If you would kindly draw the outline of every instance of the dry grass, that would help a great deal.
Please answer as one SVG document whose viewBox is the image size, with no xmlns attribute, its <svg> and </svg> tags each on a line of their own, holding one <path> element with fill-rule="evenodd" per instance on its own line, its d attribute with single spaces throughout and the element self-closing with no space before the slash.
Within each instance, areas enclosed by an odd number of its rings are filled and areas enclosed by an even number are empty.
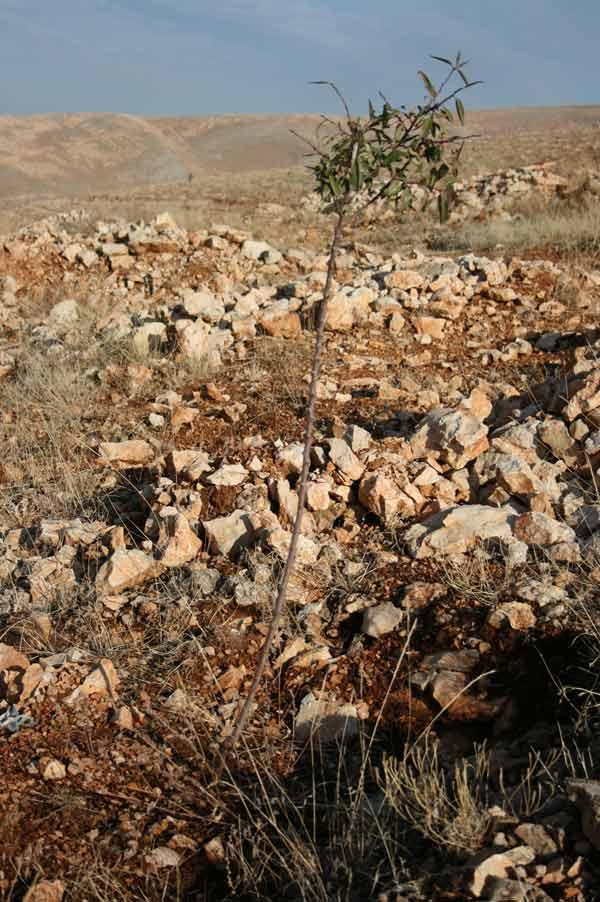
<svg viewBox="0 0 600 902">
<path fill-rule="evenodd" d="M 504 562 L 498 562 L 491 559 L 488 551 L 483 547 L 479 546 L 469 555 L 463 555 L 463 560 L 458 561 L 451 559 L 441 561 L 441 577 L 448 586 L 462 597 L 469 598 L 487 606 L 492 606 L 509 590 L 511 582 L 511 574 Z"/>
<path fill-rule="evenodd" d="M 404 759 L 384 758 L 384 767 L 386 799 L 398 816 L 436 845 L 463 853 L 477 851 L 484 845 L 493 821 L 488 811 L 489 757 L 483 750 L 477 750 L 471 761 L 462 760 L 445 770 L 441 765 L 437 743 L 425 742 L 412 748 Z"/>
<path fill-rule="evenodd" d="M 302 411 L 307 392 L 307 378 L 310 372 L 313 339 L 309 332 L 292 341 L 278 338 L 260 337 L 255 341 L 252 351 L 244 363 L 246 379 L 260 387 L 260 404 L 265 404 L 273 411 L 281 407 L 294 411 Z"/>
<path fill-rule="evenodd" d="M 558 203 L 545 209 L 534 208 L 527 214 L 519 214 L 519 218 L 510 221 L 494 220 L 483 222 L 470 222 L 451 228 L 441 229 L 431 234 L 428 241 L 430 248 L 437 251 L 468 251 L 479 252 L 492 250 L 510 252 L 549 247 L 567 256 L 578 254 L 600 257 L 600 202 L 596 200 L 576 208 Z"/>
<path fill-rule="evenodd" d="M 95 393 L 93 383 L 84 375 L 83 368 L 60 350 L 52 354 L 33 348 L 20 361 L 14 379 L 3 382 L 3 412 L 5 420 L 3 443 L 3 468 L 5 477 L 0 489 L 0 509 L 3 522 L 19 522 L 27 515 L 77 516 L 89 511 L 89 505 L 96 483 L 96 476 L 89 463 L 90 457 L 82 430 L 82 421 L 91 416 Z"/>
<path fill-rule="evenodd" d="M 360 762 L 355 750 L 344 745 L 314 752 L 309 762 L 308 785 L 295 781 L 287 783 L 266 771 L 255 760 L 252 784 L 245 787 L 237 780 L 231 782 L 230 789 L 240 817 L 229 833 L 227 848 L 229 883 L 233 898 L 247 893 L 258 899 L 271 899 L 275 890 L 288 898 L 310 902 L 372 898 L 378 893 L 412 882 L 403 854 L 404 827 L 374 788 L 368 793 L 362 784 Z"/>
</svg>

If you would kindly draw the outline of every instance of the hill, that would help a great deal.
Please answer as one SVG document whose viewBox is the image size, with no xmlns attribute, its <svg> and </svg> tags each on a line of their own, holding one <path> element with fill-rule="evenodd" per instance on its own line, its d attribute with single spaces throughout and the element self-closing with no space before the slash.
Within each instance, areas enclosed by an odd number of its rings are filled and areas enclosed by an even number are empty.
<svg viewBox="0 0 600 902">
<path fill-rule="evenodd" d="M 289 169 L 302 164 L 306 148 L 291 131 L 311 136 L 319 120 L 317 115 L 277 116 L 226 116 L 150 119 L 127 114 L 107 113 L 82 113 L 24 117 L 0 116 L 0 197 L 4 199 L 28 195 L 79 195 L 94 192 L 127 190 L 139 185 L 185 183 L 190 173 L 195 177 L 212 173 Z M 544 150 L 573 143 L 574 132 L 583 133 L 595 128 L 600 121 L 600 107 L 557 107 L 485 111 L 471 114 L 468 125 L 485 140 L 518 139 L 519 146 L 527 136 L 536 135 Z"/>
</svg>

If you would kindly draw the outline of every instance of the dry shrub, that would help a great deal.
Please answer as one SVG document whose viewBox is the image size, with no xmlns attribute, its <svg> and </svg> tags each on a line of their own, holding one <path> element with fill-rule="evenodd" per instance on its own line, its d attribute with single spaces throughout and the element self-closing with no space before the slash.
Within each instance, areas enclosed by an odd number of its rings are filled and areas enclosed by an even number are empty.
<svg viewBox="0 0 600 902">
<path fill-rule="evenodd" d="M 283 403 L 294 409 L 303 406 L 307 393 L 306 377 L 310 371 L 311 362 L 309 340 L 304 335 L 293 341 L 285 339 L 262 337 L 255 342 L 253 352 L 248 362 L 248 374 L 250 378 L 259 378 L 262 397 L 271 404 Z"/>
<path fill-rule="evenodd" d="M 376 897 L 378 893 L 407 884 L 410 880 L 403 858 L 403 825 L 378 792 L 370 794 L 366 791 L 352 750 L 345 744 L 313 751 L 311 759 L 311 774 L 303 781 L 288 785 L 254 759 L 254 778 L 250 788 L 233 779 L 230 786 L 231 798 L 238 810 L 238 820 L 229 833 L 227 847 L 229 883 L 233 898 L 248 892 L 253 898 L 268 900 L 277 897 L 310 902 L 327 902 Z"/>
<path fill-rule="evenodd" d="M 441 559 L 441 575 L 444 582 L 453 590 L 464 597 L 485 605 L 493 605 L 509 590 L 511 581 L 511 574 L 509 569 L 503 561 L 494 561 L 484 547 L 478 545 L 470 555 L 461 555 L 459 559 Z"/>
<path fill-rule="evenodd" d="M 489 756 L 479 748 L 470 762 L 463 759 L 446 770 L 441 763 L 437 743 L 427 741 L 410 749 L 402 759 L 384 758 L 384 783 L 386 800 L 399 817 L 436 845 L 463 853 L 478 851 L 484 844 L 493 819 L 488 811 L 486 787 L 489 782 Z"/>
<path fill-rule="evenodd" d="M 46 354 L 33 348 L 21 358 L 14 379 L 3 384 L 3 411 L 8 425 L 4 427 L 3 460 L 5 478 L 0 486 L 0 510 L 4 521 L 18 522 L 26 514 L 28 518 L 35 515 L 72 516 L 80 514 L 86 509 L 97 479 L 89 463 L 89 453 L 81 439 L 82 420 L 89 411 L 93 402 L 94 388 L 77 362 L 58 355 Z"/>
<path fill-rule="evenodd" d="M 437 230 L 429 236 L 428 244 L 431 249 L 438 251 L 468 251 L 479 252 L 501 248 L 504 252 L 551 247 L 567 254 L 583 253 L 594 256 L 600 255 L 600 202 L 596 199 L 579 208 L 558 203 L 532 212 L 509 221 L 497 220 L 467 222 L 459 226 Z"/>
</svg>

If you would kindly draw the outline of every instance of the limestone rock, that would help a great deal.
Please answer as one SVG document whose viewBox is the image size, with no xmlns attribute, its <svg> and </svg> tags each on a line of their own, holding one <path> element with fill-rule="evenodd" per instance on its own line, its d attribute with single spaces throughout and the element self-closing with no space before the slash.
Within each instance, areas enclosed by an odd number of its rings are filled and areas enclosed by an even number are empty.
<svg viewBox="0 0 600 902">
<path fill-rule="evenodd" d="M 513 509 L 507 506 L 495 508 L 482 505 L 465 505 L 453 507 L 431 516 L 421 523 L 414 524 L 403 536 L 412 557 L 419 559 L 432 556 L 465 553 L 477 543 L 485 540 L 494 539 L 509 543 L 513 541 L 512 523 L 518 518 Z"/>
<path fill-rule="evenodd" d="M 415 515 L 415 502 L 399 488 L 391 479 L 380 473 L 367 473 L 361 481 L 359 488 L 359 500 L 365 509 L 376 515 L 386 524 L 391 523 L 400 516 L 408 517 Z"/>
<path fill-rule="evenodd" d="M 8 644 L 0 643 L 0 671 L 17 669 L 25 671 L 30 667 L 28 658 L 14 647 Z"/>
<path fill-rule="evenodd" d="M 120 469 L 125 468 L 144 466 L 150 463 L 154 458 L 154 450 L 148 442 L 141 440 L 127 440 L 120 442 L 105 442 L 100 444 L 99 449 L 100 457 Z"/>
<path fill-rule="evenodd" d="M 535 852 L 527 846 L 522 845 L 506 851 L 496 852 L 484 851 L 475 857 L 471 865 L 473 869 L 473 874 L 469 887 L 472 894 L 475 898 L 480 898 L 484 895 L 488 878 L 505 878 L 514 873 L 516 868 L 530 864 L 535 858 Z"/>
<path fill-rule="evenodd" d="M 574 393 L 566 406 L 564 414 L 569 423 L 582 414 L 590 413 L 600 407 L 600 372 L 596 372 L 587 379 L 582 387 Z"/>
<path fill-rule="evenodd" d="M 374 638 L 378 638 L 391 632 L 399 625 L 404 616 L 403 611 L 397 608 L 389 601 L 368 609 L 364 612 L 362 626 L 362 632 L 367 635 Z"/>
<path fill-rule="evenodd" d="M 343 440 L 334 438 L 329 440 L 329 458 L 335 466 L 343 481 L 348 484 L 357 480 L 361 477 L 364 471 L 364 467 L 347 443 Z"/>
<path fill-rule="evenodd" d="M 573 544 L 577 541 L 574 530 L 564 523 L 560 523 L 545 513 L 531 512 L 523 515 L 517 519 L 514 528 L 515 537 L 527 544 L 546 547 L 562 543 Z"/>
<path fill-rule="evenodd" d="M 330 507 L 332 500 L 329 492 L 330 486 L 330 482 L 325 479 L 309 480 L 307 487 L 307 497 L 306 502 L 307 508 L 311 511 L 325 511 Z"/>
<path fill-rule="evenodd" d="M 170 452 L 166 460 L 167 468 L 170 478 L 177 480 L 186 480 L 190 482 L 194 482 L 200 479 L 204 473 L 210 472 L 211 468 L 209 456 L 206 452 L 199 450 L 188 449 L 186 450 L 174 450 Z"/>
<path fill-rule="evenodd" d="M 458 469 L 462 468 L 470 461 L 476 458 L 488 448 L 487 428 L 479 418 L 467 413 L 445 409 L 440 409 L 427 415 L 421 423 L 411 442 L 411 448 L 415 458 L 425 458 L 430 454 L 452 467 Z"/>
<path fill-rule="evenodd" d="M 68 326 L 77 322 L 80 315 L 80 309 L 77 301 L 69 299 L 60 302 L 54 305 L 49 313 L 48 320 L 50 324 L 58 326 Z"/>
<path fill-rule="evenodd" d="M 229 515 L 215 518 L 207 521 L 203 521 L 203 525 L 209 544 L 209 550 L 217 554 L 235 556 L 244 548 L 252 544 L 256 532 L 251 515 L 247 510 L 239 509 L 234 511 Z"/>
<path fill-rule="evenodd" d="M 407 291 L 414 288 L 420 288 L 424 282 L 423 276 L 419 273 L 415 271 L 409 270 L 396 269 L 384 278 L 384 283 L 387 288 L 392 288 Z"/>
<path fill-rule="evenodd" d="M 331 742 L 356 735 L 358 728 L 358 713 L 355 705 L 340 703 L 333 699 L 319 699 L 310 693 L 302 699 L 295 721 L 295 737 L 301 741 L 309 739 L 325 743 Z"/>
<path fill-rule="evenodd" d="M 245 481 L 248 475 L 248 471 L 240 464 L 232 464 L 230 465 L 224 465 L 205 479 L 207 483 L 214 486 L 235 486 L 239 485 Z"/>
<path fill-rule="evenodd" d="M 402 606 L 407 610 L 412 611 L 424 609 L 437 600 L 444 597 L 448 594 L 448 587 L 440 583 L 432 583 L 417 581 L 407 586 L 402 599 Z"/>
<path fill-rule="evenodd" d="M 66 775 L 66 767 L 62 762 L 54 758 L 43 757 L 40 761 L 39 768 L 42 778 L 46 781 L 55 781 L 65 779 Z"/>
<path fill-rule="evenodd" d="M 351 331 L 354 325 L 355 319 L 354 311 L 350 303 L 346 294 L 340 293 L 332 297 L 328 303 L 325 324 L 327 330 L 337 332 L 347 332 Z"/>
<path fill-rule="evenodd" d="M 28 890 L 23 898 L 23 902 L 62 902 L 65 891 L 65 885 L 60 879 L 55 880 L 41 880 Z"/>
<path fill-rule="evenodd" d="M 554 839 L 550 836 L 546 827 L 541 824 L 527 823 L 522 823 L 514 831 L 515 834 L 524 844 L 533 849 L 537 856 L 541 857 L 552 856 L 558 853 L 558 846 Z"/>
<path fill-rule="evenodd" d="M 241 252 L 243 256 L 250 260 L 260 261 L 269 258 L 269 262 L 275 262 L 283 256 L 276 251 L 266 242 L 247 239 L 242 245 Z"/>
<path fill-rule="evenodd" d="M 534 885 L 521 879 L 512 879 L 496 877 L 488 877 L 485 886 L 485 902 L 552 902 L 552 898 L 538 885 Z"/>
<path fill-rule="evenodd" d="M 179 866 L 181 861 L 181 855 L 175 850 L 167 846 L 158 846 L 146 855 L 146 862 L 154 869 L 175 868 Z"/>
<path fill-rule="evenodd" d="M 211 323 L 216 324 L 221 320 L 225 313 L 225 308 L 222 302 L 217 299 L 212 293 L 206 290 L 196 291 L 189 290 L 184 292 L 182 304 L 184 310 L 189 316 L 198 317 Z"/>
<path fill-rule="evenodd" d="M 135 549 L 131 550 L 118 550 L 113 553 L 112 557 L 102 565 L 96 577 L 96 590 L 98 594 L 116 595 L 130 588 L 138 586 L 159 575 L 163 568 L 162 564 L 149 557 L 140 550 Z"/>
<path fill-rule="evenodd" d="M 176 327 L 179 351 L 186 357 L 198 360 L 205 360 L 210 364 L 218 364 L 220 360 L 219 350 L 210 339 L 211 333 L 211 327 L 203 320 L 177 320 Z"/>
<path fill-rule="evenodd" d="M 112 699 L 115 694 L 120 681 L 114 666 L 110 659 L 102 659 L 96 668 L 90 672 L 81 685 L 70 697 L 71 701 L 76 697 L 96 695 L 109 695 Z"/>
<path fill-rule="evenodd" d="M 365 429 L 356 425 L 351 425 L 346 431 L 344 438 L 354 453 L 366 450 L 370 447 L 372 440 L 371 434 Z"/>
<path fill-rule="evenodd" d="M 297 548 L 297 564 L 302 565 L 310 565 L 316 562 L 320 549 L 318 544 L 304 535 L 300 535 Z M 268 546 L 279 556 L 281 560 L 286 560 L 291 539 L 291 532 L 280 528 L 269 533 L 267 540 Z"/>
<path fill-rule="evenodd" d="M 282 472 L 286 476 L 292 474 L 299 475 L 302 469 L 303 453 L 303 447 L 302 443 L 293 443 L 280 450 L 277 456 L 277 462 Z"/>
<path fill-rule="evenodd" d="M 167 335 L 167 328 L 165 324 L 161 322 L 156 321 L 145 323 L 134 331 L 133 342 L 134 347 L 139 354 L 144 355 L 154 352 L 160 351 L 166 343 Z"/>
<path fill-rule="evenodd" d="M 530 605 L 522 602 L 510 601 L 500 605 L 492 612 L 488 618 L 488 623 L 495 628 L 500 628 L 507 620 L 512 629 L 518 631 L 525 631 L 536 626 L 536 617 Z"/>
<path fill-rule="evenodd" d="M 265 311 L 259 319 L 258 323 L 264 333 L 273 337 L 291 338 L 301 333 L 301 323 L 300 318 L 297 312 L 289 310 L 286 303 L 272 306 Z"/>
<path fill-rule="evenodd" d="M 192 529 L 187 518 L 173 507 L 168 507 L 161 510 L 160 517 L 162 522 L 158 544 L 158 550 L 161 562 L 165 567 L 178 567 L 196 558 L 204 545 Z"/>
<path fill-rule="evenodd" d="M 568 796 L 575 804 L 580 812 L 583 832 L 596 850 L 600 851 L 600 780 L 570 780 L 567 786 Z"/>
<path fill-rule="evenodd" d="M 539 438 L 552 452 L 556 458 L 572 463 L 576 455 L 576 445 L 568 430 L 566 425 L 562 420 L 552 419 L 548 419 L 541 423 L 538 429 L 538 434 Z"/>
</svg>

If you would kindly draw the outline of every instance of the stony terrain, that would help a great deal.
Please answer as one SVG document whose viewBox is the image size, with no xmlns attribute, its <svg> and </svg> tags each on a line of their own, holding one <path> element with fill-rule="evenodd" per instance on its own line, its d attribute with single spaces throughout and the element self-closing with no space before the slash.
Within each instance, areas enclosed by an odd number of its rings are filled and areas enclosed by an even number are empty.
<svg viewBox="0 0 600 902">
<path fill-rule="evenodd" d="M 550 250 L 443 254 L 404 243 L 391 253 L 357 240 L 361 229 L 349 229 L 337 262 L 302 543 L 284 625 L 240 753 L 215 780 L 220 744 L 228 736 L 253 674 L 295 514 L 314 311 L 324 285 L 326 258 L 318 241 L 296 247 L 226 224 L 187 230 L 166 212 L 149 221 L 91 221 L 88 209 L 74 209 L 7 234 L 0 242 L 0 742 L 2 748 L 0 889 L 5 899 L 46 900 L 283 898 L 412 900 L 592 900 L 600 897 L 600 752 L 597 707 L 600 580 L 600 262 L 587 251 L 575 258 Z M 456 187 L 454 222 L 515 221 L 514 196 L 542 207 L 583 200 L 556 167 L 536 165 L 469 177 Z M 322 236 L 329 226 L 306 193 L 302 203 Z M 597 203 L 598 176 L 585 178 L 585 210 Z M 376 220 L 393 228 L 395 212 L 379 209 Z"/>
<path fill-rule="evenodd" d="M 97 219 L 118 214 L 127 218 L 152 217 L 167 209 L 188 227 L 204 227 L 228 214 L 227 223 L 249 213 L 254 220 L 256 206 L 267 198 L 295 205 L 294 185 L 300 182 L 305 193 L 311 185 L 303 170 L 307 147 L 296 135 L 314 137 L 317 115 L 275 116 L 223 116 L 150 119 L 126 114 L 94 113 L 20 117 L 0 115 L 0 232 L 11 231 L 38 218 L 70 208 L 77 197 Z M 469 114 L 468 132 L 479 136 L 475 145 L 466 147 L 463 157 L 465 172 L 470 176 L 553 160 L 557 161 L 563 176 L 585 167 L 600 168 L 599 134 L 600 106 L 481 111 Z M 316 103 L 325 99 L 321 89 L 316 88 Z"/>
</svg>

